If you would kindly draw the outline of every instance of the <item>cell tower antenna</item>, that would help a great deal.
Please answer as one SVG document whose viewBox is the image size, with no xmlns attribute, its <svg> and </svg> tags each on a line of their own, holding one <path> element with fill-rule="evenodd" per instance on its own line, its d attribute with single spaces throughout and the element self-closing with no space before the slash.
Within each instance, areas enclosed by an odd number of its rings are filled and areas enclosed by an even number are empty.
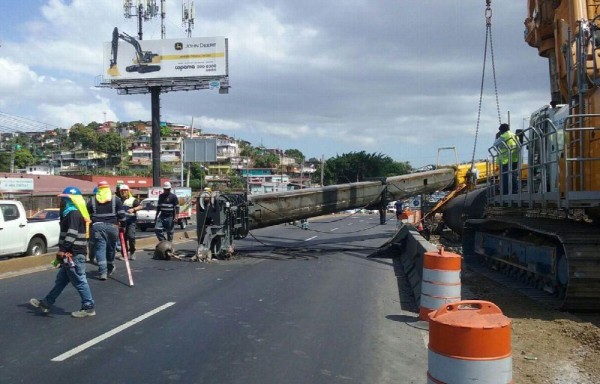
<svg viewBox="0 0 600 384">
<path fill-rule="evenodd" d="M 165 39 L 166 37 L 166 29 L 165 25 L 166 13 L 166 2 L 165 0 L 161 0 L 161 39 Z"/>
<path fill-rule="evenodd" d="M 192 36 L 192 30 L 194 26 L 194 19 L 195 15 L 194 6 L 193 0 L 182 0 L 182 24 L 186 29 L 187 34 L 188 38 Z"/>
<path fill-rule="evenodd" d="M 158 7 L 155 0 L 123 0 L 124 16 L 127 18 L 137 17 L 138 23 L 138 41 L 143 39 L 142 25 L 143 21 L 148 21 L 154 17 L 158 16 Z"/>
</svg>

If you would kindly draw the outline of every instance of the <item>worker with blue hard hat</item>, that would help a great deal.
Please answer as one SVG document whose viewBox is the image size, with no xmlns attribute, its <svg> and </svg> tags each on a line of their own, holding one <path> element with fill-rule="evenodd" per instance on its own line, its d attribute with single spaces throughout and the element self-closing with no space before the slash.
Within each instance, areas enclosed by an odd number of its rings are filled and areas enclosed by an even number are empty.
<svg viewBox="0 0 600 384">
<path fill-rule="evenodd" d="M 95 315 L 94 302 L 86 276 L 85 267 L 85 257 L 89 236 L 88 227 L 90 218 L 85 201 L 79 188 L 70 186 L 64 189 L 62 193 L 58 195 L 61 199 L 60 234 L 56 257 L 52 264 L 59 268 L 54 287 L 43 299 L 30 298 L 30 304 L 43 313 L 48 313 L 55 302 L 66 286 L 70 283 L 74 286 L 81 298 L 81 309 L 71 313 L 71 317 L 81 318 Z"/>
</svg>

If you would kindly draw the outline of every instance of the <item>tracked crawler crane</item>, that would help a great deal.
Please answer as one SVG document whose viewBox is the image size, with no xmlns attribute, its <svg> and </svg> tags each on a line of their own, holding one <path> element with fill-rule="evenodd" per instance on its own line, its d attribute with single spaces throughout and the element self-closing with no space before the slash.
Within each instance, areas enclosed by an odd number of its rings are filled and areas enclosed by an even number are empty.
<svg viewBox="0 0 600 384">
<path fill-rule="evenodd" d="M 528 128 L 524 130 L 518 148 L 513 149 L 499 146 L 488 149 L 494 164 L 505 150 L 511 159 L 511 151 L 519 151 L 520 155 L 514 193 L 512 177 L 496 177 L 488 179 L 486 218 L 467 221 L 463 229 L 463 250 L 468 263 L 475 258 L 482 259 L 488 264 L 554 295 L 556 307 L 567 310 L 600 311 L 600 166 L 600 0 L 528 0 L 525 41 L 537 50 L 540 56 L 548 59 L 551 89 L 551 103 L 532 114 Z M 509 185 L 509 194 L 502 194 L 505 180 Z"/>
</svg>

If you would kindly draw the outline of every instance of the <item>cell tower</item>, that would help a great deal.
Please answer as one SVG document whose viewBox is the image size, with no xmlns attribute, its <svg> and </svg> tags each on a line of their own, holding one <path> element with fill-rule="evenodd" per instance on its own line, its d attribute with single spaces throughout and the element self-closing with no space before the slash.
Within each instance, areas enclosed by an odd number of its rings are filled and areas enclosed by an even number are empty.
<svg viewBox="0 0 600 384">
<path fill-rule="evenodd" d="M 138 21 L 138 39 L 143 40 L 142 25 L 143 21 L 148 21 L 154 17 L 158 15 L 159 8 L 156 3 L 156 0 L 124 0 L 124 16 L 127 18 L 137 17 Z"/>
<path fill-rule="evenodd" d="M 188 38 L 192 36 L 192 30 L 194 26 L 194 19 L 195 15 L 194 6 L 193 0 L 182 0 L 182 25 L 186 28 L 187 36 Z"/>
</svg>

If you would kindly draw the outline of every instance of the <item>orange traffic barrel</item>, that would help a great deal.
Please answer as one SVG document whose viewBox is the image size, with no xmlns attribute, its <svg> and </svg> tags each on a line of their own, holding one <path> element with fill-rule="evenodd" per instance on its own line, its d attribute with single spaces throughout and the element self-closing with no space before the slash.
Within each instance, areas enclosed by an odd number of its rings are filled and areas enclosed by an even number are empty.
<svg viewBox="0 0 600 384">
<path fill-rule="evenodd" d="M 428 384 L 462 384 L 467 383 L 510 384 L 514 383 L 512 377 L 511 322 L 495 304 L 486 301 L 469 300 L 448 304 L 429 314 L 428 376 Z"/>
<path fill-rule="evenodd" d="M 443 246 L 438 252 L 428 252 L 424 253 L 423 268 L 423 274 L 421 286 L 420 306 L 419 317 L 422 320 L 429 320 L 428 314 L 436 310 L 446 304 L 456 302 L 461 300 L 461 256 L 450 252 L 444 252 Z"/>
</svg>

